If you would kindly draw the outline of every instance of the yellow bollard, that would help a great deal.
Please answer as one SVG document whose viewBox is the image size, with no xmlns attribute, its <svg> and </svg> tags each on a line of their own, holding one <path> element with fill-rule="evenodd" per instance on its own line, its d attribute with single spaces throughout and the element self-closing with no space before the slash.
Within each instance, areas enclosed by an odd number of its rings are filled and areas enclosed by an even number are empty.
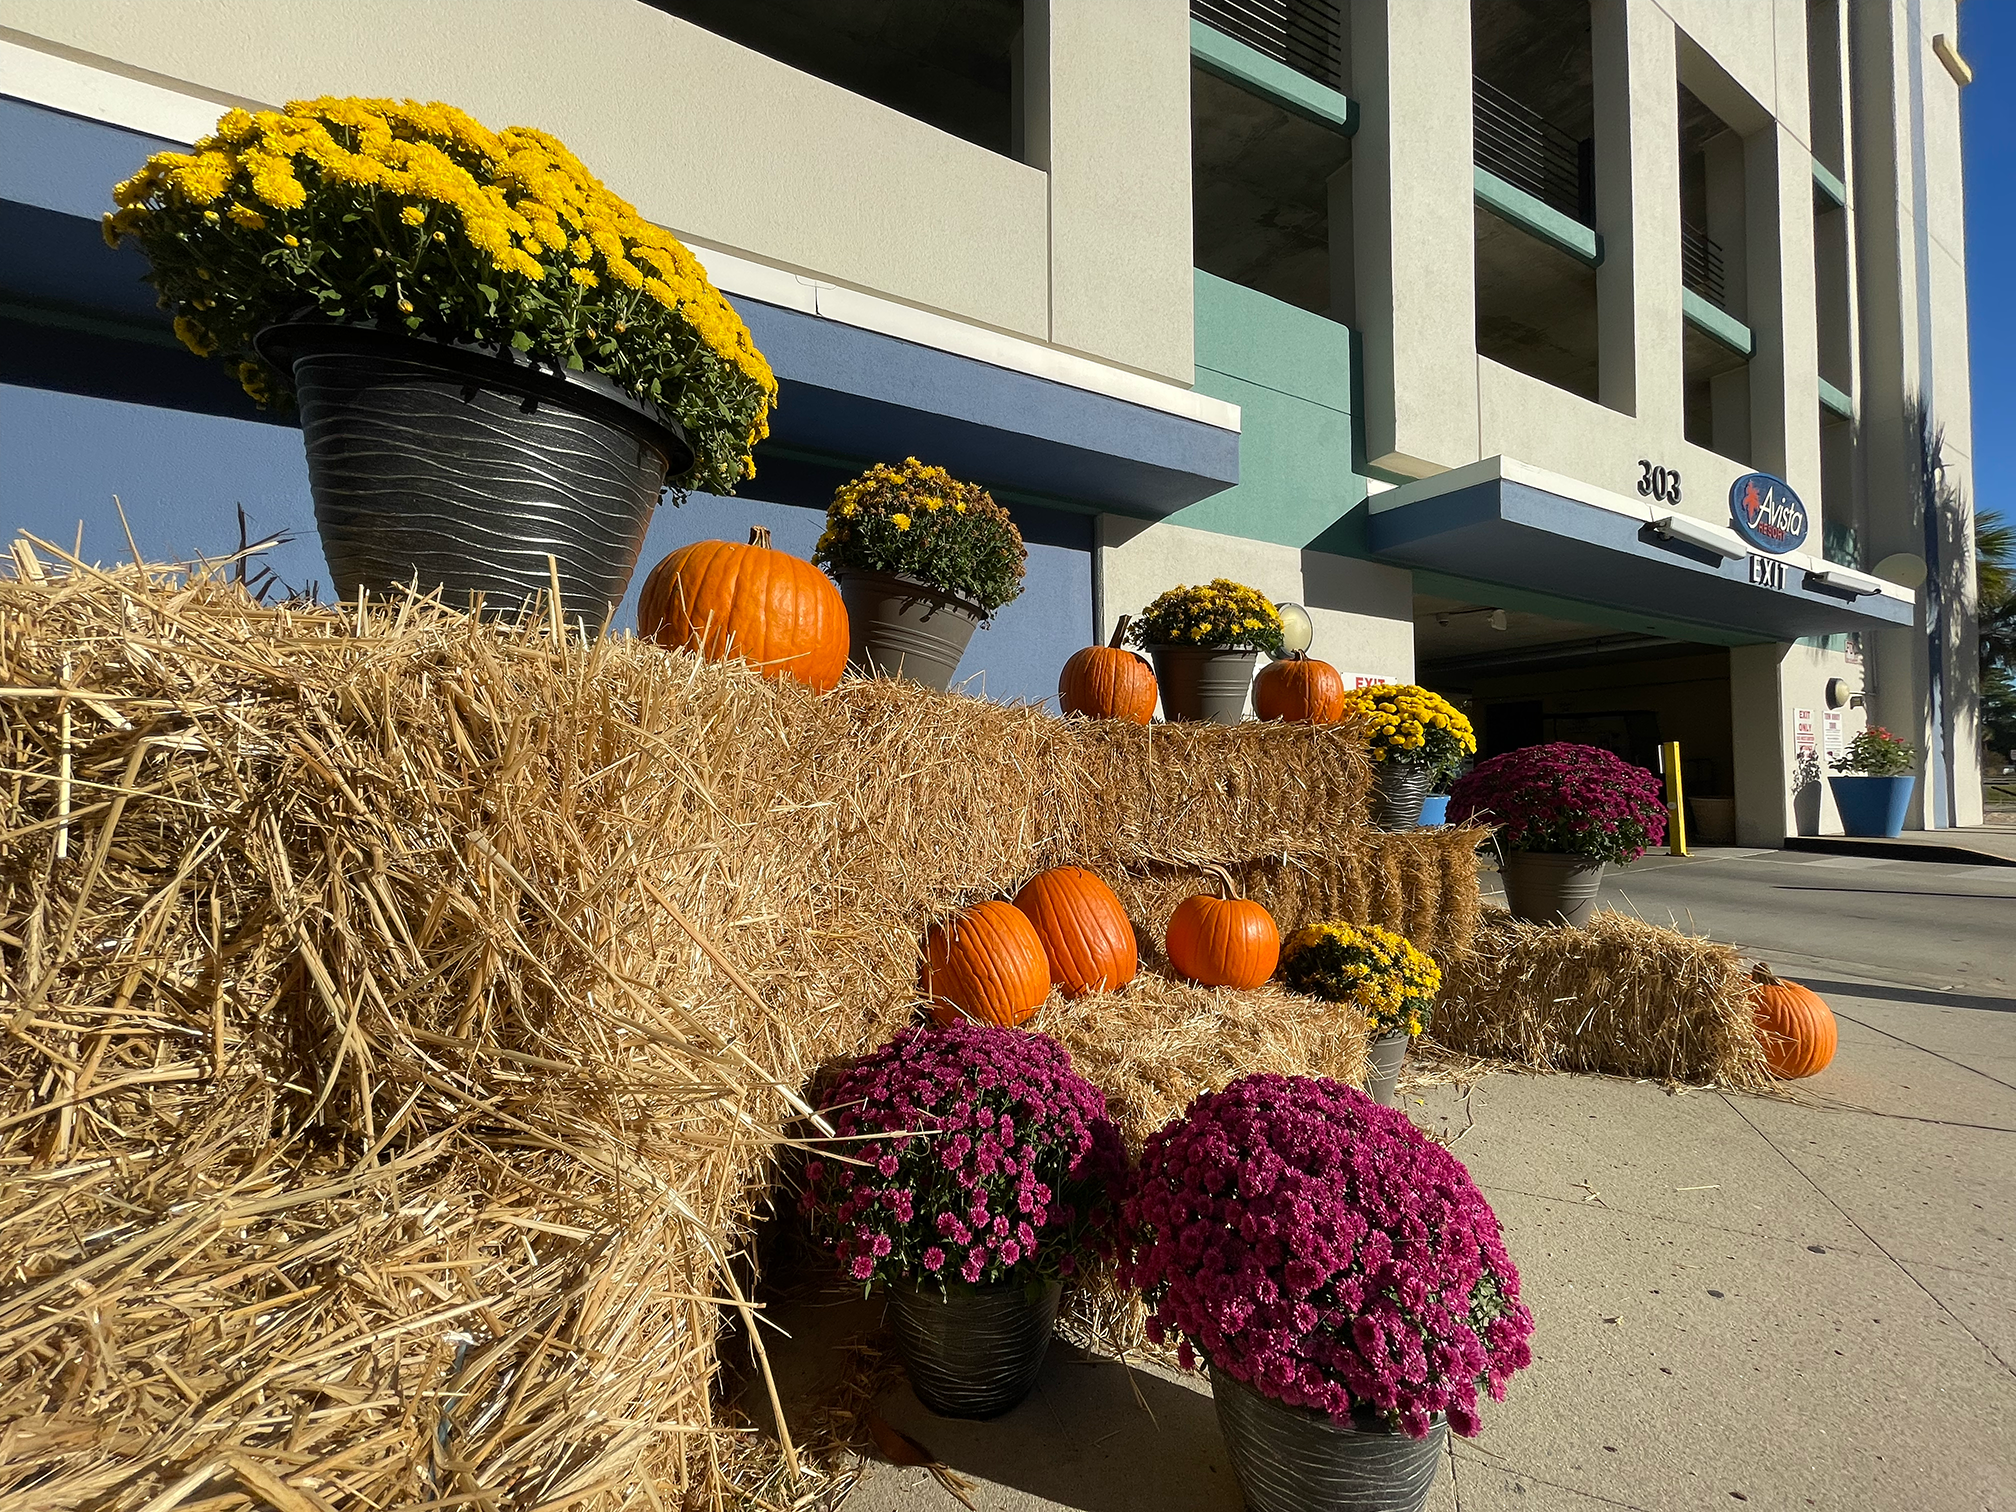
<svg viewBox="0 0 2016 1512">
<path fill-rule="evenodd" d="M 1681 760 L 1681 748 L 1679 742 L 1668 742 L 1663 745 L 1661 753 L 1668 815 L 1668 850 L 1670 855 L 1686 857 L 1689 853 L 1687 845 Z"/>
</svg>

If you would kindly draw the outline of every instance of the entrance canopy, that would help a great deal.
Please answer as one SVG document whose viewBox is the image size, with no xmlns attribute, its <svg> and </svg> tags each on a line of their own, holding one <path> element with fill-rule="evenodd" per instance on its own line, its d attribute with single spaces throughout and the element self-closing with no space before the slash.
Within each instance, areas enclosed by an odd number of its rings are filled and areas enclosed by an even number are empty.
<svg viewBox="0 0 2016 1512">
<path fill-rule="evenodd" d="M 1370 496 L 1368 534 L 1373 556 L 1393 563 L 1778 641 L 1913 623 L 1914 593 L 1803 552 L 1759 555 L 1728 526 L 1529 467 L 1507 457 L 1494 458 Z"/>
</svg>

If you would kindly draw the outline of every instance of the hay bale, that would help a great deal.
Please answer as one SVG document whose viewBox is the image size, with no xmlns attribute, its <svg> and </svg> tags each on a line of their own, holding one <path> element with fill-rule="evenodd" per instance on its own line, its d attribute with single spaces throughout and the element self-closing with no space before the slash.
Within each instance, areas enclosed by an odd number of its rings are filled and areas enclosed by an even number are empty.
<svg viewBox="0 0 2016 1512">
<path fill-rule="evenodd" d="M 136 1509 L 150 1502 L 622 1506 L 665 1497 L 718 1504 L 747 1440 L 710 1401 L 721 1308 L 746 1314 L 745 1244 L 816 1066 L 876 1044 L 911 1016 L 919 933 L 926 922 L 1067 859 L 1109 872 L 1280 866 L 1314 897 L 1355 894 L 1354 878 L 1434 851 L 1363 830 L 1370 767 L 1350 730 L 1091 725 L 885 683 L 849 683 L 827 697 L 624 639 L 587 644 L 537 622 L 500 627 L 416 602 L 365 611 L 257 605 L 235 585 L 148 568 L 49 570 L 24 546 L 0 592 L 0 1014 L 0 1335 L 0 1485 L 38 1508 Z M 1264 992 L 1210 1012 L 1187 988 L 1145 986 L 1110 1014 L 1162 1025 L 1108 1065 L 1141 1124 L 1187 1084 L 1304 1055 L 1348 1070 L 1352 1053 Z M 1095 1060 L 1097 1004 L 1079 1038 Z"/>
<path fill-rule="evenodd" d="M 1683 934 L 1604 908 L 1586 929 L 1530 924 L 1494 908 L 1486 912 L 1471 950 L 1451 971 L 1432 1023 L 1430 1039 L 1448 1051 L 1542 1068 L 1760 1088 L 1771 1084 L 1754 1022 L 1746 963 L 1733 947 Z"/>
<path fill-rule="evenodd" d="M 1290 992 L 1271 982 L 1251 991 L 1205 988 L 1158 974 L 1144 973 L 1120 993 L 1095 993 L 1073 1000 L 1054 993 L 1029 1026 L 1054 1037 L 1071 1052 L 1076 1069 L 1106 1092 L 1109 1112 L 1133 1152 L 1200 1093 L 1219 1090 L 1239 1076 L 1263 1072 L 1320 1075 L 1363 1086 L 1368 1038 L 1361 1015 Z"/>
</svg>

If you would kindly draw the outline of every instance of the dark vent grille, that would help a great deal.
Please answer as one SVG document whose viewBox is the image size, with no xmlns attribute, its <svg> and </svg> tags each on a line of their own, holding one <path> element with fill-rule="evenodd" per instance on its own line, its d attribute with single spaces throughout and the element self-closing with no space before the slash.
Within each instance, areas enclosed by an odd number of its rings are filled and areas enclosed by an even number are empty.
<svg viewBox="0 0 2016 1512">
<path fill-rule="evenodd" d="M 1329 87 L 1341 92 L 1346 88 L 1341 66 L 1342 17 L 1336 0 L 1190 0 L 1193 18 Z"/>
<path fill-rule="evenodd" d="M 1477 165 L 1583 224 L 1594 227 L 1593 141 L 1579 141 L 1497 87 L 1477 78 L 1473 88 L 1475 149 Z"/>
<path fill-rule="evenodd" d="M 1723 254 L 1720 246 L 1701 229 L 1683 220 L 1681 224 L 1682 285 L 1717 307 L 1726 309 L 1726 291 Z"/>
</svg>

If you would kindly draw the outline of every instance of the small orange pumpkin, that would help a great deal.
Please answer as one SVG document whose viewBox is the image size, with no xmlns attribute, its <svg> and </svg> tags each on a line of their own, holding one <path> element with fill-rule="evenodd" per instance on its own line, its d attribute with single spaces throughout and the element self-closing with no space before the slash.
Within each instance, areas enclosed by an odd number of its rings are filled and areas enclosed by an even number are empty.
<svg viewBox="0 0 2016 1512">
<path fill-rule="evenodd" d="M 1803 1078 L 1820 1072 L 1831 1062 L 1838 1044 L 1838 1025 L 1826 1002 L 1805 986 L 1779 978 L 1761 963 L 1753 969 L 1755 1018 L 1767 1063 L 1774 1076 L 1787 1079 Z"/>
<path fill-rule="evenodd" d="M 740 656 L 771 678 L 789 676 L 823 693 L 835 687 L 846 667 L 850 632 L 844 603 L 835 585 L 812 563 L 770 547 L 770 531 L 753 526 L 747 546 L 720 540 L 694 542 L 671 553 L 653 568 L 639 593 L 639 632 L 667 646 L 692 650 L 708 660 Z"/>
<path fill-rule="evenodd" d="M 1250 989 L 1265 983 L 1279 963 L 1280 937 L 1274 920 L 1262 904 L 1238 897 L 1228 872 L 1213 867 L 1221 883 L 1221 896 L 1198 895 L 1185 899 L 1171 916 L 1165 937 L 1165 950 L 1170 963 L 1179 974 L 1199 985 Z"/>
<path fill-rule="evenodd" d="M 1253 691 L 1254 708 L 1258 718 L 1317 724 L 1334 724 L 1343 716 L 1347 695 L 1342 676 L 1332 665 L 1297 652 L 1263 667 L 1255 681 Z"/>
<path fill-rule="evenodd" d="M 931 1000 L 933 1020 L 944 1026 L 966 1019 L 1012 1027 L 1027 1021 L 1048 995 L 1051 983 L 1050 968 L 1041 939 L 1027 916 L 1007 902 L 992 899 L 935 926 L 928 932 L 922 979 L 923 994 Z"/>
<path fill-rule="evenodd" d="M 1148 661 L 1122 645 L 1132 618 L 1123 614 L 1108 645 L 1082 648 L 1068 659 L 1060 675 L 1058 694 L 1063 714 L 1112 719 L 1142 724 L 1151 723 L 1159 694 L 1156 679 Z"/>
<path fill-rule="evenodd" d="M 1051 981 L 1063 988 L 1067 996 L 1078 997 L 1095 990 L 1114 991 L 1132 981 L 1139 967 L 1135 936 L 1119 899 L 1103 880 L 1085 869 L 1069 865 L 1052 868 L 1033 877 L 1015 896 L 1012 904 L 1030 919 L 1045 949 Z"/>
</svg>

